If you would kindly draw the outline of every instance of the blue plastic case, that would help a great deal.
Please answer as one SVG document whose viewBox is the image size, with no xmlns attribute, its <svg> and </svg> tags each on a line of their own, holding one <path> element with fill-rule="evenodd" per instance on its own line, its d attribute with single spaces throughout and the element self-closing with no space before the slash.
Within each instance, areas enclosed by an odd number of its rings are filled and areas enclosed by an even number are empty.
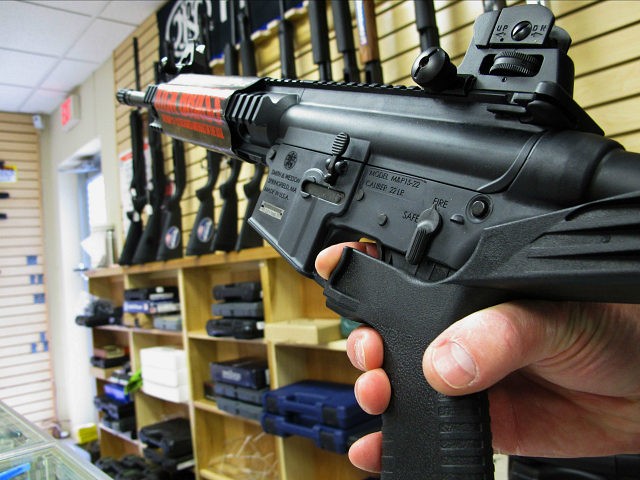
<svg viewBox="0 0 640 480">
<path fill-rule="evenodd" d="M 210 365 L 211 379 L 217 382 L 221 382 L 254 389 L 262 389 L 269 385 L 269 381 L 268 368 L 266 360 L 253 358 L 242 358 L 224 362 L 212 362 Z"/>
<path fill-rule="evenodd" d="M 265 432 L 282 437 L 286 437 L 290 435 L 296 435 L 311 439 L 320 448 L 337 453 L 346 453 L 351 444 L 358 438 L 366 434 L 380 429 L 381 425 L 381 421 L 380 417 L 369 417 L 368 421 L 351 427 L 347 429 L 341 429 L 317 423 L 306 417 L 299 417 L 297 423 L 284 416 L 268 413 L 263 413 L 261 420 L 261 424 Z"/>
<path fill-rule="evenodd" d="M 105 395 L 113 399 L 123 402 L 128 402 L 132 401 L 131 396 L 125 392 L 125 386 L 118 384 L 106 383 L 104 386 L 104 391 Z"/>
<path fill-rule="evenodd" d="M 345 429 L 370 420 L 371 416 L 362 410 L 356 400 L 352 385 L 320 381 L 306 380 L 266 392 L 263 397 L 263 405 L 266 412 L 282 415 L 301 415 L 326 425 Z"/>
</svg>

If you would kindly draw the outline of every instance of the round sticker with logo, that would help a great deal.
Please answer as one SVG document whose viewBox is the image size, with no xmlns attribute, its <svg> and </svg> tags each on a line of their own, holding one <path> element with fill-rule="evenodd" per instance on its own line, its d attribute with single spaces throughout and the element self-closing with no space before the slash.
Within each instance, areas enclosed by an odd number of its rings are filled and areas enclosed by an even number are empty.
<svg viewBox="0 0 640 480">
<path fill-rule="evenodd" d="M 197 239 L 201 242 L 209 242 L 213 235 L 213 220 L 208 217 L 204 217 L 199 223 L 197 229 Z"/>
<path fill-rule="evenodd" d="M 167 231 L 164 238 L 165 244 L 168 249 L 173 250 L 177 248 L 180 244 L 181 234 L 180 230 L 175 226 L 171 226 Z"/>
</svg>

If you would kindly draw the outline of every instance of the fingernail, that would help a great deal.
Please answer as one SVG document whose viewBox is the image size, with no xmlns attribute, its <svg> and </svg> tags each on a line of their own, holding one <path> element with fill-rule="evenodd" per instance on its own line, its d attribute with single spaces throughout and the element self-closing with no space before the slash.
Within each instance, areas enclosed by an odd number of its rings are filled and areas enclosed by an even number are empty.
<svg viewBox="0 0 640 480">
<path fill-rule="evenodd" d="M 432 365 L 445 383 L 454 388 L 463 388 L 468 386 L 476 379 L 477 373 L 477 368 L 473 359 L 465 349 L 455 342 L 448 342 L 435 349 L 432 355 Z"/>
<path fill-rule="evenodd" d="M 354 394 L 356 398 L 357 403 L 360 405 L 359 392 L 359 383 L 356 379 L 356 381 L 354 385 Z"/>
<path fill-rule="evenodd" d="M 361 370 L 365 370 L 366 368 L 364 342 L 362 338 L 357 338 L 354 343 L 355 357 L 356 367 Z"/>
</svg>

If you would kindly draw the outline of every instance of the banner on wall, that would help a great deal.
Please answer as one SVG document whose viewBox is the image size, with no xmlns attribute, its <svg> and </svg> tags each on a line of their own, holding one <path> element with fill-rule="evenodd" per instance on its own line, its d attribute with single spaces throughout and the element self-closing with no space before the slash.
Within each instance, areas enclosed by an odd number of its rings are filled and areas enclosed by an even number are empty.
<svg viewBox="0 0 640 480">
<path fill-rule="evenodd" d="M 182 57 L 187 46 L 201 38 L 201 28 L 206 29 L 211 49 L 211 59 L 223 57 L 224 46 L 230 38 L 229 9 L 229 1 L 236 1 L 236 9 L 243 8 L 247 3 L 250 8 L 251 31 L 254 32 L 265 29 L 269 23 L 280 18 L 279 4 L 278 0 L 262 0 L 258 2 L 247 2 L 243 0 L 170 0 L 157 14 L 157 20 L 160 37 L 159 58 L 166 56 L 169 45 L 173 50 L 174 58 L 178 59 Z M 285 10 L 302 7 L 302 0 L 285 0 Z M 240 40 L 238 36 L 236 43 Z"/>
</svg>

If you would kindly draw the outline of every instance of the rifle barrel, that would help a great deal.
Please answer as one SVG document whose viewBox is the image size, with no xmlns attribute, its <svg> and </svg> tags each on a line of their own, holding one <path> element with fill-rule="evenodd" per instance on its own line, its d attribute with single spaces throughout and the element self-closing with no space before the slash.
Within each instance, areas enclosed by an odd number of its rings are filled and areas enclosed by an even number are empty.
<svg viewBox="0 0 640 480">
<path fill-rule="evenodd" d="M 419 33 L 421 50 L 424 51 L 431 47 L 439 47 L 439 34 L 436 19 L 434 4 L 432 0 L 415 0 L 416 27 L 417 27 Z"/>
<path fill-rule="evenodd" d="M 308 3 L 308 11 L 311 34 L 311 39 L 314 62 L 319 68 L 320 81 L 328 81 L 332 80 L 331 64 L 328 29 L 326 10 L 326 0 L 315 0 Z"/>
</svg>

